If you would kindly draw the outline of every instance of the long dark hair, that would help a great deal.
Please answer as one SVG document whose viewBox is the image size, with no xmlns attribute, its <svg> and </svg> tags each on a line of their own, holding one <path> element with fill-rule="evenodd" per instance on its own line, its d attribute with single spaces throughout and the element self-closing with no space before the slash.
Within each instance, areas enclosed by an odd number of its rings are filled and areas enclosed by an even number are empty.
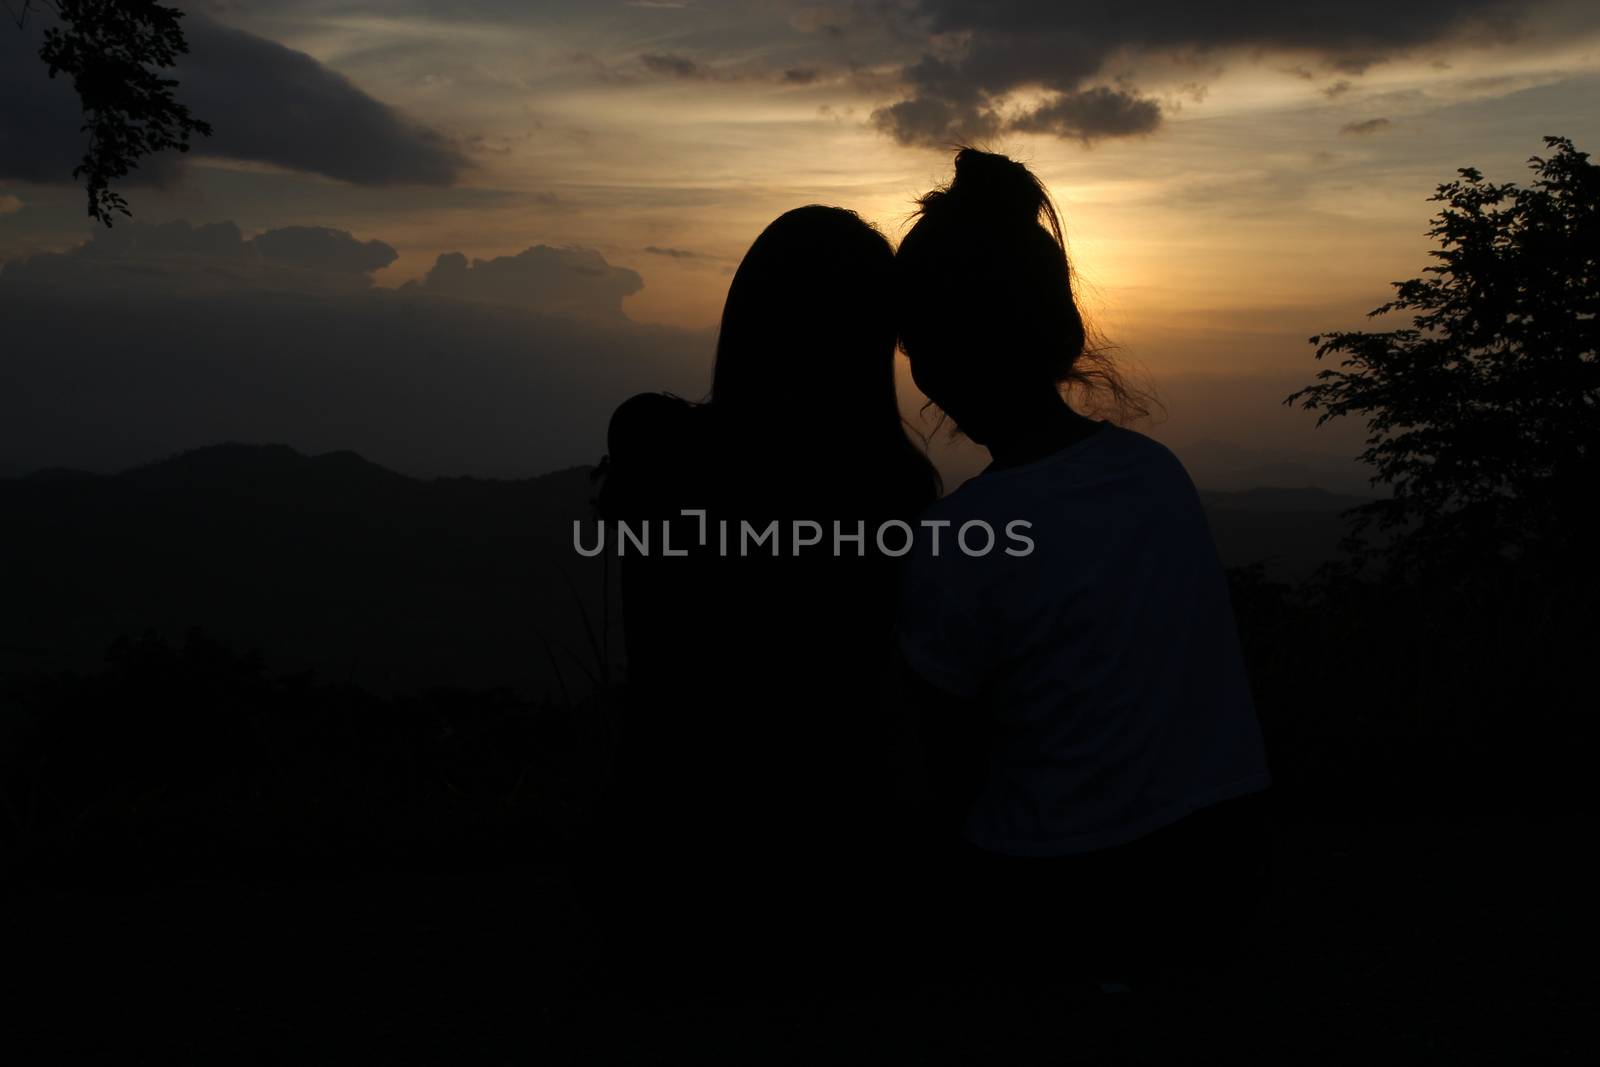
<svg viewBox="0 0 1600 1067">
<path fill-rule="evenodd" d="M 1076 394 L 1082 405 L 1121 423 L 1148 414 L 1154 402 L 1149 394 L 1129 382 L 1111 357 L 1111 349 L 1083 317 L 1058 211 L 1041 182 L 1024 165 L 1005 156 L 964 147 L 955 156 L 955 176 L 948 186 L 930 191 L 918 200 L 917 221 L 902 242 L 896 260 L 896 299 L 901 344 L 913 365 L 963 363 L 962 372 L 1016 380 L 1047 380 Z"/>
<path fill-rule="evenodd" d="M 908 468 L 937 491 L 937 476 L 923 451 L 909 439 L 896 399 L 894 363 L 897 332 L 892 303 L 893 251 L 883 234 L 850 210 L 811 204 L 782 214 L 761 233 L 744 257 L 730 285 L 723 312 L 708 403 L 733 426 L 769 428 L 768 440 L 778 440 L 804 422 L 824 431 L 802 442 L 812 455 L 835 456 L 865 468 Z"/>
</svg>

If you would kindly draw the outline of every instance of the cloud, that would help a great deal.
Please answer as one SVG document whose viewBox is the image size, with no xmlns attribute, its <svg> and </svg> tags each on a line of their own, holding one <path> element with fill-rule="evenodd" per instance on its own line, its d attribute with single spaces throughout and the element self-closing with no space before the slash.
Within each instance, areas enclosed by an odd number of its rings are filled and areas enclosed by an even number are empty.
<svg viewBox="0 0 1600 1067">
<path fill-rule="evenodd" d="M 290 226 L 268 231 L 255 238 L 253 244 L 265 262 L 339 273 L 365 274 L 387 267 L 398 257 L 392 246 L 376 240 L 361 242 L 347 232 L 319 226 Z"/>
<path fill-rule="evenodd" d="M 668 247 L 648 246 L 644 248 L 645 253 L 676 259 L 682 259 L 697 258 L 699 254 L 692 251 Z"/>
<path fill-rule="evenodd" d="M 18 212 L 24 206 L 23 201 L 14 195 L 8 194 L 0 194 L 0 217 Z"/>
<path fill-rule="evenodd" d="M 451 185 L 468 168 L 467 156 L 443 135 L 406 118 L 309 55 L 192 12 L 181 23 L 190 46 L 173 73 L 179 84 L 175 95 L 199 118 L 213 123 L 213 136 L 193 139 L 193 154 L 268 163 L 362 185 L 420 184 Z M 50 77 L 37 56 L 42 22 L 35 20 L 24 31 L 10 26 L 0 36 L 0 133 L 0 177 L 44 183 L 72 183 L 71 172 L 84 153 L 80 106 L 69 80 Z M 142 161 L 128 183 L 169 183 L 179 173 L 181 156 L 164 153 Z"/>
<path fill-rule="evenodd" d="M 1191 58 L 1231 50 L 1284 52 L 1353 76 L 1382 60 L 1420 46 L 1446 43 L 1472 33 L 1480 38 L 1504 40 L 1515 34 L 1519 9 L 1503 0 L 1425 0 L 1398 6 L 1383 0 L 1346 0 L 1305 5 L 1259 0 L 1205 7 L 1183 0 L 1131 0 L 1118 4 L 1064 4 L 1054 0 L 1015 0 L 1000 4 L 963 0 L 912 0 L 898 20 L 902 38 L 928 40 L 932 47 L 899 71 L 904 97 L 875 110 L 873 123 L 904 144 L 940 144 L 983 139 L 1005 131 L 1040 132 L 1077 140 L 1148 133 L 1161 124 L 1161 106 L 1135 84 L 1139 63 L 1154 58 Z M 1053 94 L 1042 106 L 1018 113 L 1013 95 L 1026 90 Z"/>
<path fill-rule="evenodd" d="M 341 229 L 296 225 L 274 228 L 248 238 L 231 220 L 197 225 L 181 220 L 155 224 L 133 220 L 111 229 L 96 229 L 87 241 L 65 252 L 36 254 L 0 264 L 0 283 L 71 287 L 85 291 L 208 294 L 249 290 L 307 294 L 349 293 L 372 287 L 372 274 L 395 262 L 397 250 L 381 240 L 362 240 Z M 638 272 L 612 265 L 596 250 L 536 245 L 516 255 L 472 260 L 458 251 L 440 255 L 424 279 L 399 287 L 402 293 L 449 297 L 455 300 L 507 305 L 544 315 L 623 319 L 622 299 L 644 287 Z"/>
<path fill-rule="evenodd" d="M 709 72 L 693 60 L 674 54 L 652 53 L 640 55 L 640 62 L 652 73 L 669 77 L 683 79 L 699 79 L 707 77 Z"/>
<path fill-rule="evenodd" d="M 1339 132 L 1344 135 L 1364 136 L 1380 132 L 1391 127 L 1392 123 L 1390 119 L 1383 117 L 1376 117 L 1366 120 L 1349 122 L 1340 127 Z"/>
<path fill-rule="evenodd" d="M 214 135 L 195 150 L 274 164 L 363 185 L 415 184 L 448 186 L 467 168 L 466 157 L 439 133 L 408 119 L 306 54 L 199 15 L 184 20 L 191 51 L 176 68 L 183 98 L 200 117 L 213 116 Z"/>
<path fill-rule="evenodd" d="M 1013 121 L 1008 128 L 1022 132 L 1046 132 L 1062 138 L 1076 138 L 1088 143 L 1101 138 L 1133 135 L 1151 132 L 1159 126 L 1161 119 L 1160 106 L 1154 101 L 1103 87 L 1098 87 L 1084 91 L 1059 94 L 1053 101 Z"/>
<path fill-rule="evenodd" d="M 802 86 L 815 84 L 823 78 L 823 72 L 815 67 L 805 66 L 774 69 L 755 63 L 715 66 L 675 53 L 644 53 L 637 60 L 648 72 L 657 76 L 676 80 L 732 83 L 756 81 L 769 81 L 788 86 Z M 616 80 L 616 73 L 608 70 L 601 63 L 601 74 L 607 80 Z"/>
<path fill-rule="evenodd" d="M 234 223 L 121 226 L 110 232 L 126 246 L 83 247 L 66 257 L 34 257 L 0 272 L 0 321 L 6 322 L 5 389 L 0 391 L 0 469 L 27 470 L 56 465 L 108 471 L 218 441 L 282 442 L 307 452 L 353 449 L 376 462 L 415 475 L 525 476 L 599 459 L 610 411 L 633 392 L 664 389 L 693 397 L 706 387 L 714 334 L 642 325 L 624 317 L 551 313 L 548 299 L 517 303 L 441 295 L 439 287 L 341 287 L 338 276 L 382 258 L 383 243 L 319 237 L 311 227 L 285 227 L 274 242 L 243 238 Z M 534 248 L 531 261 L 511 256 L 463 267 L 468 296 L 481 296 L 506 280 L 579 275 L 592 264 L 604 268 L 590 283 L 624 289 L 635 274 L 606 266 L 598 253 Z M 328 268 L 325 285 L 287 288 L 264 284 L 259 275 L 286 260 Z M 96 260 L 119 260 L 126 273 L 161 271 L 164 284 L 137 288 L 117 284 Z"/>
<path fill-rule="evenodd" d="M 873 124 L 905 145 L 934 145 L 946 147 L 959 143 L 985 140 L 996 135 L 1003 127 L 1000 118 L 992 112 L 978 111 L 969 106 L 950 102 L 927 96 L 917 96 L 874 111 L 871 118 Z"/>
<path fill-rule="evenodd" d="M 0 269 L 0 283 L 70 287 L 81 291 L 192 294 L 250 289 L 304 292 L 350 291 L 372 285 L 371 273 L 395 261 L 396 250 L 381 241 L 360 241 L 347 232 L 323 227 L 294 226 L 270 230 L 248 239 L 232 221 L 193 225 L 182 219 L 155 225 L 132 219 L 112 229 L 95 229 L 87 241 L 62 253 L 43 253 L 7 262 Z"/>
<path fill-rule="evenodd" d="M 539 244 L 513 256 L 470 260 L 460 252 L 441 254 L 421 283 L 408 283 L 407 288 L 464 299 L 510 304 L 546 313 L 617 318 L 622 317 L 621 299 L 644 288 L 641 277 L 630 269 L 612 266 L 597 251 L 581 248 L 557 248 Z"/>
</svg>

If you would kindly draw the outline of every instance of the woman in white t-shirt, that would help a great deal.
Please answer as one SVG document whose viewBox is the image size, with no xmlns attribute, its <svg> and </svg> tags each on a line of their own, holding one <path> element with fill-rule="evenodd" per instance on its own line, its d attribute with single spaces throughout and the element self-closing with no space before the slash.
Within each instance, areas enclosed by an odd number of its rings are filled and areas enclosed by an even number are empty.
<svg viewBox="0 0 1600 1067">
<path fill-rule="evenodd" d="M 960 832 L 968 932 L 1055 971 L 1135 967 L 1178 947 L 1231 938 L 1259 887 L 1264 849 L 1257 803 L 1243 800 L 1269 784 L 1264 754 L 1222 571 L 1195 488 L 1175 456 L 1146 436 L 1078 413 L 1063 396 L 1063 385 L 1101 389 L 1124 415 L 1138 412 L 1140 398 L 1087 336 L 1057 216 L 1043 187 L 1025 167 L 1005 157 L 966 149 L 957 154 L 952 185 L 921 198 L 919 217 L 896 254 L 900 337 L 917 384 L 994 462 L 930 509 L 905 568 L 898 638 L 949 824 Z"/>
</svg>

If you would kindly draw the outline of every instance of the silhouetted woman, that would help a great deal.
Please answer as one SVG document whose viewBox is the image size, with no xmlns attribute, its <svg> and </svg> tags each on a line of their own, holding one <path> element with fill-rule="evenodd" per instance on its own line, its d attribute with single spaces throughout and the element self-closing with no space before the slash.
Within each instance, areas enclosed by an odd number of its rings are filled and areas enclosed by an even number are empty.
<svg viewBox="0 0 1600 1067">
<path fill-rule="evenodd" d="M 918 219 L 896 254 L 900 338 L 917 384 L 969 437 L 989 450 L 993 464 L 936 504 L 925 518 L 948 523 L 938 553 L 925 536 L 907 563 L 898 641 L 937 761 L 949 818 L 964 840 L 969 933 L 1054 975 L 1124 969 L 1188 946 L 1202 930 L 1230 939 L 1261 879 L 1258 805 L 1239 799 L 1266 788 L 1268 776 L 1223 574 L 1195 488 L 1177 458 L 1150 438 L 1074 410 L 1062 387 L 1100 388 L 1122 414 L 1138 412 L 1140 398 L 1090 340 L 1077 300 L 1057 214 L 1037 178 L 1007 157 L 965 149 L 956 156 L 954 182 L 921 198 Z M 984 525 L 998 536 L 992 552 L 968 554 L 984 545 Z"/>
<path fill-rule="evenodd" d="M 885 519 L 912 519 L 938 495 L 937 475 L 902 423 L 894 389 L 893 250 L 879 232 L 848 210 L 810 205 L 781 215 L 756 239 L 731 281 L 723 313 L 709 398 L 698 404 L 661 394 L 636 395 L 615 412 L 608 435 L 610 467 L 599 505 L 607 521 L 652 526 L 649 556 L 630 542 L 620 557 L 629 696 L 612 812 L 596 844 L 613 852 L 622 907 L 644 904 L 657 922 L 715 924 L 753 941 L 821 925 L 869 887 L 864 861 L 882 849 L 885 830 L 884 677 L 892 666 L 897 561 L 879 552 L 874 532 Z M 660 522 L 670 524 L 671 557 L 663 552 Z M 628 867 L 650 880 L 634 885 Z"/>
</svg>

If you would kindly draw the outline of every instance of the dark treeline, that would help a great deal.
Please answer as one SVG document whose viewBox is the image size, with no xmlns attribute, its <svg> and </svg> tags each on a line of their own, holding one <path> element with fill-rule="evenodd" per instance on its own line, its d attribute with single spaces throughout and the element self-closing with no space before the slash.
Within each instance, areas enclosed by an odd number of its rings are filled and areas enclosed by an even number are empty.
<svg viewBox="0 0 1600 1067">
<path fill-rule="evenodd" d="M 97 671 L 15 674 L 4 681 L 3 792 L 8 881 L 49 880 L 93 872 L 120 880 L 203 874 L 485 867 L 560 862 L 606 777 L 609 694 L 577 679 L 567 694 L 533 702 L 508 690 L 435 689 L 384 697 L 351 683 L 281 672 L 196 630 L 174 643 L 151 634 L 117 641 Z M 1389 819 L 1537 813 L 1574 802 L 1583 787 L 1571 738 L 1585 727 L 1587 680 L 1565 668 L 1591 648 L 1593 588 L 1520 584 L 1513 570 L 1494 588 L 1443 590 L 1369 583 L 1287 585 L 1247 567 L 1230 572 L 1234 600 L 1285 817 Z"/>
<path fill-rule="evenodd" d="M 4 835 L 12 878 L 132 887 L 152 879 L 223 874 L 249 877 L 506 866 L 553 855 L 574 830 L 574 814 L 604 779 L 595 703 L 529 702 L 505 691 L 431 690 L 403 697 L 381 697 L 353 684 L 321 681 L 309 672 L 276 677 L 254 656 L 237 653 L 196 630 L 176 645 L 151 635 L 114 644 L 100 672 L 13 679 L 4 689 L 6 744 L 0 757 L 7 818 Z"/>
</svg>

